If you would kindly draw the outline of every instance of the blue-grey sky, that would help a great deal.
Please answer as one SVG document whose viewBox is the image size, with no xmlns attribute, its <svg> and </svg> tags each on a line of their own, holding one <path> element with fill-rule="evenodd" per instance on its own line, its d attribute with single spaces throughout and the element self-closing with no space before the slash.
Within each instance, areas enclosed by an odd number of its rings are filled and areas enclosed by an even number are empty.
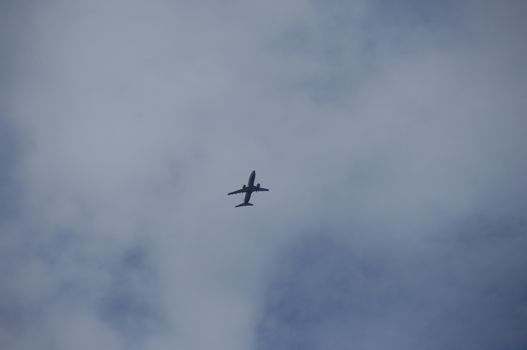
<svg viewBox="0 0 527 350">
<path fill-rule="evenodd" d="M 131 349 L 240 350 L 413 349 L 516 350 L 527 348 L 527 119 L 527 46 L 525 42 L 527 7 L 521 0 L 402 1 L 380 0 L 182 1 L 66 0 L 34 1 L 0 1 L 0 349 Z M 255 168 L 258 182 L 272 191 L 253 195 L 254 208 L 233 208 L 242 200 L 225 194 L 240 187 Z"/>
</svg>

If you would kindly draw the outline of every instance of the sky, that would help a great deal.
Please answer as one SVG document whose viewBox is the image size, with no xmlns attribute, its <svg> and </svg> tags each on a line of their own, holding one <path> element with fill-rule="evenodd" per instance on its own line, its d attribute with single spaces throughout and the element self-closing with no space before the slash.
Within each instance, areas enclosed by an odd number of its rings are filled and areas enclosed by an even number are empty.
<svg viewBox="0 0 527 350">
<path fill-rule="evenodd" d="M 103 0 L 0 1 L 0 349 L 120 349 L 249 350 L 406 349 L 518 350 L 527 348 L 527 119 L 527 45 L 525 41 L 527 6 L 522 0 L 399 1 L 377 0 L 183 1 Z M 225 195 L 245 184 L 251 171 L 256 169 L 256 181 L 271 191 L 253 194 L 253 207 L 234 208 L 243 197 Z"/>
</svg>

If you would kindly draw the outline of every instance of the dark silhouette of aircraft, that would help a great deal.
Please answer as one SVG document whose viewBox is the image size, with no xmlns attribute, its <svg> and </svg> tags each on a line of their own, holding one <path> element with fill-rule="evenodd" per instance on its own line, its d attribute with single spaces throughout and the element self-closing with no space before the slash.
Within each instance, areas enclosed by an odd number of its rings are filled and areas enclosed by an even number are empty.
<svg viewBox="0 0 527 350">
<path fill-rule="evenodd" d="M 234 191 L 227 194 L 230 195 L 241 193 L 245 193 L 245 195 L 244 202 L 236 206 L 236 207 L 247 206 L 253 206 L 253 204 L 249 203 L 251 196 L 253 192 L 264 191 L 270 191 L 267 189 L 262 187 L 261 188 L 259 182 L 255 187 L 254 184 L 256 174 L 254 170 L 253 170 L 249 178 L 248 185 L 243 185 L 243 188 L 236 191 Z"/>
</svg>

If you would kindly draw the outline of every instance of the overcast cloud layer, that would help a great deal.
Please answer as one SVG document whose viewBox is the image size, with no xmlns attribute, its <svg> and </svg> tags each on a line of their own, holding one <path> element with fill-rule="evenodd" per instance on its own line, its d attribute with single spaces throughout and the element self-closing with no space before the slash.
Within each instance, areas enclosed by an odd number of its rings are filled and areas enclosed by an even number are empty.
<svg viewBox="0 0 527 350">
<path fill-rule="evenodd" d="M 527 124 L 525 113 L 527 105 L 525 24 L 527 8 L 522 1 L 313 0 L 231 1 L 50 0 L 0 2 L 0 349 L 183 349 L 187 350 L 458 349 L 523 349 L 527 347 Z M 252 169 L 257 170 L 257 181 L 272 191 L 253 195 L 254 207 L 233 209 L 243 199 L 224 195 L 245 183 Z"/>
</svg>

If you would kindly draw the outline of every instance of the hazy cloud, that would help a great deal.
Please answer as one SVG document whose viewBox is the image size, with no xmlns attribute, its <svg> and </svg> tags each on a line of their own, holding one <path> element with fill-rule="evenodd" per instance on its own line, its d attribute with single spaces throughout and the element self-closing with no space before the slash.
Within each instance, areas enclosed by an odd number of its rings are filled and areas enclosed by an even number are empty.
<svg viewBox="0 0 527 350">
<path fill-rule="evenodd" d="M 527 127 L 524 114 L 526 108 L 524 22 L 526 8 L 521 1 L 315 1 L 293 0 L 274 2 L 58 1 L 1 3 L 0 110 L 0 347 L 10 349 L 134 349 L 347 349 L 445 349 L 517 349 L 525 345 L 526 232 L 525 225 L 527 160 L 524 155 Z M 256 195 L 254 208 L 233 209 L 238 199 L 224 196 L 245 182 L 251 169 L 271 192 Z"/>
</svg>

